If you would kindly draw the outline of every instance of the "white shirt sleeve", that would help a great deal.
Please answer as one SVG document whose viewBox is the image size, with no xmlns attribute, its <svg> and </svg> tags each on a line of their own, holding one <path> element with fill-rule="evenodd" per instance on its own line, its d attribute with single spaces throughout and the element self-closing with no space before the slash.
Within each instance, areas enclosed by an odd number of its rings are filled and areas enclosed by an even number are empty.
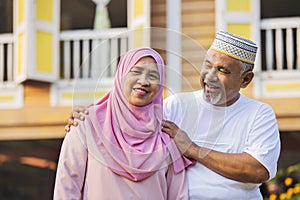
<svg viewBox="0 0 300 200">
<path fill-rule="evenodd" d="M 177 100 L 173 97 L 175 96 L 170 96 L 165 99 L 164 98 L 163 105 L 163 111 L 164 119 L 172 121 L 176 120 L 175 119 L 176 115 L 174 114 L 177 108 L 178 107 L 174 106 L 174 102 L 176 104 L 174 100 Z"/>
<path fill-rule="evenodd" d="M 259 161 L 269 172 L 270 179 L 276 175 L 277 167 L 277 161 L 279 157 L 280 151 L 280 140 L 278 127 L 275 115 L 271 107 L 266 104 L 262 104 L 258 110 L 254 119 L 252 128 L 247 140 L 246 145 L 243 151 L 249 154 Z"/>
</svg>

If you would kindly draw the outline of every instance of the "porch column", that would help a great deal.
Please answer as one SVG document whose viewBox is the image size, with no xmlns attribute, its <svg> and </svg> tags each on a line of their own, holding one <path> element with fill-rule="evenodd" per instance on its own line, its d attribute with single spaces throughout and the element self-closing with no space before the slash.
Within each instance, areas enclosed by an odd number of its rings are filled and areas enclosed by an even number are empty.
<svg viewBox="0 0 300 200">
<path fill-rule="evenodd" d="M 167 66 L 166 71 L 166 83 L 167 95 L 173 94 L 181 91 L 182 75 L 181 77 L 182 71 L 182 57 L 181 59 L 182 54 L 181 33 L 181 28 L 182 24 L 181 19 L 181 0 L 166 0 L 166 26 L 167 30 L 166 39 L 167 37 L 166 46 L 166 62 Z"/>
</svg>

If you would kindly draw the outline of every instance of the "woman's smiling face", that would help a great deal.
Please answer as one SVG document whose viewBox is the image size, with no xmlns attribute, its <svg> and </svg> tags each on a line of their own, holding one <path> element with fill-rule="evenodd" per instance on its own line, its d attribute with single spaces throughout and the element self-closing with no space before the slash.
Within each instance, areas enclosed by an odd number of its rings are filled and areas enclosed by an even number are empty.
<svg viewBox="0 0 300 200">
<path fill-rule="evenodd" d="M 149 104 L 153 101 L 157 94 L 160 88 L 160 76 L 156 62 L 152 57 L 143 57 L 132 67 L 124 79 L 123 92 L 125 97 L 130 104 L 137 106 L 144 106 Z"/>
</svg>

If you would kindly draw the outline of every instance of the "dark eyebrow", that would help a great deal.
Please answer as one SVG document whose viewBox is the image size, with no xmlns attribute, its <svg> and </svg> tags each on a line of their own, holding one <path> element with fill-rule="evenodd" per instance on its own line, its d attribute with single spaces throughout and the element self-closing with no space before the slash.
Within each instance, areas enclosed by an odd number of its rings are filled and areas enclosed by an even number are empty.
<svg viewBox="0 0 300 200">
<path fill-rule="evenodd" d="M 143 71 L 144 69 L 144 67 L 140 66 L 134 66 L 129 70 L 132 71 L 134 70 L 139 71 Z"/>
<path fill-rule="evenodd" d="M 134 69 L 135 68 L 141 70 L 144 68 L 140 66 L 135 66 L 137 65 L 131 67 L 133 68 L 130 69 Z"/>
<path fill-rule="evenodd" d="M 204 62 L 211 64 L 210 60 L 207 58 L 205 58 Z"/>
</svg>

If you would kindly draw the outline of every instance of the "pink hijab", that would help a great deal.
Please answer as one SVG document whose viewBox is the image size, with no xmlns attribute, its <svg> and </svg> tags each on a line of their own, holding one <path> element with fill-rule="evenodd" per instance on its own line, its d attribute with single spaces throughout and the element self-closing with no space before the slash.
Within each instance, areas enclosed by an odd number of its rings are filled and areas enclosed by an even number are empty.
<svg viewBox="0 0 300 200">
<path fill-rule="evenodd" d="M 128 52 L 120 59 L 115 77 L 113 89 L 109 92 L 93 107 L 89 109 L 89 115 L 93 126 L 92 130 L 92 134 L 98 149 L 103 157 L 107 165 L 114 173 L 127 178 L 133 181 L 140 181 L 150 176 L 161 168 L 166 166 L 171 163 L 164 164 L 170 154 L 174 166 L 175 174 L 185 169 L 192 162 L 181 156 L 173 140 L 166 134 L 161 132 L 162 112 L 162 97 L 164 78 L 164 63 L 162 58 L 157 52 L 150 48 L 137 48 Z M 129 104 L 124 95 L 122 90 L 124 78 L 130 70 L 141 58 L 146 56 L 150 56 L 154 58 L 157 64 L 158 70 L 160 74 L 160 88 L 158 93 L 153 102 L 145 106 L 140 107 Z"/>
</svg>

